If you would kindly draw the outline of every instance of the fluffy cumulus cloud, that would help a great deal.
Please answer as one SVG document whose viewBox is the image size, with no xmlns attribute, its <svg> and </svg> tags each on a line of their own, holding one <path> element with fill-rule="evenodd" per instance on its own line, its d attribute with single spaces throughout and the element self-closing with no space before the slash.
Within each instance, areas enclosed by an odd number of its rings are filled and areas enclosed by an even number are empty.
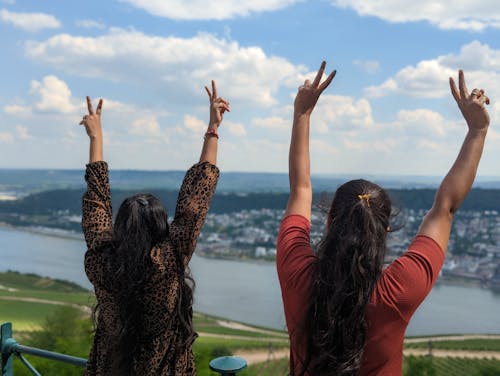
<svg viewBox="0 0 500 376">
<path fill-rule="evenodd" d="M 10 24 L 18 28 L 31 32 L 36 32 L 45 29 L 53 29 L 61 27 L 61 22 L 57 18 L 52 15 L 43 13 L 24 13 L 12 12 L 5 9 L 0 9 L 0 21 Z"/>
<path fill-rule="evenodd" d="M 231 0 L 222 0 L 208 3 L 202 0 L 172 0 L 167 2 L 162 0 L 120 0 L 124 2 L 144 10 L 153 15 L 172 19 L 183 20 L 220 20 L 227 19 L 239 16 L 246 16 L 250 14 L 281 9 L 297 2 L 301 0 L 241 0 L 237 1 Z"/>
<path fill-rule="evenodd" d="M 296 84 L 298 75 L 306 69 L 301 66 L 296 66 L 282 58 L 268 55 L 259 47 L 242 47 L 237 42 L 220 39 L 208 33 L 201 33 L 191 38 L 165 37 L 153 36 L 137 31 L 114 28 L 104 35 L 96 37 L 81 37 L 64 34 L 60 34 L 41 42 L 30 41 L 26 45 L 26 54 L 32 59 L 73 74 L 125 82 L 132 82 L 138 85 L 157 88 L 164 91 L 172 99 L 182 100 L 200 92 L 200 83 L 209 83 L 211 79 L 216 79 L 218 86 L 224 89 L 224 95 L 232 100 L 239 99 L 269 107 L 277 102 L 275 95 L 282 85 Z"/>
<path fill-rule="evenodd" d="M 5 105 L 3 109 L 5 113 L 9 115 L 20 116 L 28 116 L 32 114 L 32 110 L 30 106 L 28 106 L 17 104 L 11 104 L 9 105 Z"/>
<path fill-rule="evenodd" d="M 185 129 L 196 137 L 198 137 L 206 131 L 207 125 L 204 121 L 200 119 L 195 116 L 189 115 L 185 115 L 183 121 L 183 126 Z"/>
<path fill-rule="evenodd" d="M 320 136 L 332 132 L 341 132 L 345 134 L 359 131 L 373 126 L 374 122 L 371 105 L 369 101 L 363 98 L 357 99 L 349 96 L 322 94 L 313 112 L 311 119 L 311 133 Z M 270 135 L 276 135 L 279 137 L 283 137 L 291 132 L 292 126 L 292 121 L 293 107 L 288 105 L 275 110 L 275 114 L 265 117 L 256 117 L 251 120 L 252 127 L 263 129 Z"/>
<path fill-rule="evenodd" d="M 329 95 L 323 94 L 314 111 L 312 119 L 315 123 L 313 127 L 313 132 L 323 133 L 327 133 L 329 129 L 346 132 L 351 132 L 358 129 L 372 126 L 373 122 L 371 106 L 368 100 L 362 98 L 357 100 L 349 96 Z"/>
<path fill-rule="evenodd" d="M 233 135 L 236 136 L 240 136 L 238 137 L 245 136 L 247 133 L 245 127 L 242 123 L 238 123 L 230 121 L 224 121 L 223 126 L 224 124 L 224 128 L 227 128 L 228 132 Z"/>
<path fill-rule="evenodd" d="M 160 134 L 161 130 L 160 126 L 156 117 L 151 115 L 149 116 L 141 117 L 134 120 L 130 129 L 128 133 L 141 136 L 156 136 Z"/>
<path fill-rule="evenodd" d="M 253 118 L 251 122 L 252 126 L 263 128 L 269 131 L 291 131 L 291 120 L 280 116 L 273 115 L 268 117 L 261 117 Z"/>
<path fill-rule="evenodd" d="M 78 109 L 72 102 L 72 97 L 70 89 L 66 83 L 55 76 L 49 75 L 50 76 L 45 76 L 41 82 L 35 80 L 31 81 L 30 89 L 30 93 L 36 96 L 38 99 L 34 107 L 40 111 L 49 112 L 65 113 L 65 114 L 74 112 Z"/>
<path fill-rule="evenodd" d="M 372 16 L 377 17 L 389 22 L 398 23 L 421 21 L 426 21 L 444 30 L 457 29 L 475 31 L 480 31 L 488 27 L 496 28 L 500 28 L 500 9 L 496 0 L 484 1 L 480 3 L 464 0 L 455 0 L 451 2 L 444 0 L 423 0 L 419 1 L 407 0 L 380 0 L 376 1 L 356 0 L 332 0 L 332 4 L 338 7 L 352 9 L 362 16 Z"/>
<path fill-rule="evenodd" d="M 431 60 L 424 60 L 413 66 L 407 66 L 379 85 L 368 87 L 365 92 L 369 97 L 381 97 L 393 94 L 403 94 L 416 97 L 427 98 L 440 98 L 449 95 L 450 91 L 448 77 L 453 77 L 458 80 L 457 73 L 458 69 L 464 69 L 466 76 L 466 81 L 470 87 L 477 86 L 487 88 L 490 94 L 500 94 L 500 89 L 495 85 L 487 85 L 491 82 L 497 82 L 500 77 L 500 50 L 493 49 L 487 45 L 474 41 L 463 46 L 458 54 L 451 54 L 443 55 Z"/>
<path fill-rule="evenodd" d="M 395 121 L 390 125 L 394 130 L 398 130 L 407 136 L 415 137 L 417 136 L 425 139 L 430 138 L 434 139 L 446 136 L 450 130 L 453 130 L 457 127 L 452 123 L 445 120 L 441 114 L 427 109 L 416 109 L 414 110 L 401 110 L 397 113 Z"/>
</svg>

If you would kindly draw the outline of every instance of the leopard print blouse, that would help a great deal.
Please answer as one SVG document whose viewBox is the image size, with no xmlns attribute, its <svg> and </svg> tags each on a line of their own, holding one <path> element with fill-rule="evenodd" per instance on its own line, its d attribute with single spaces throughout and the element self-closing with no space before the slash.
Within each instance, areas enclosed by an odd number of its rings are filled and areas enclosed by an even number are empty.
<svg viewBox="0 0 500 376">
<path fill-rule="evenodd" d="M 193 253 L 219 177 L 219 169 L 206 161 L 195 165 L 187 171 L 178 196 L 175 216 L 169 227 L 169 239 L 151 250 L 150 254 L 153 265 L 142 302 L 145 314 L 140 325 L 139 352 L 133 357 L 133 375 L 196 375 L 194 359 L 191 347 L 179 352 L 183 342 L 180 319 L 175 312 L 181 284 L 178 275 L 175 271 L 178 266 L 176 253 L 180 253 L 186 267 Z M 114 344 L 119 332 L 119 310 L 112 292 L 110 276 L 101 253 L 103 247 L 111 239 L 113 229 L 111 199 L 107 162 L 101 161 L 88 164 L 85 177 L 87 184 L 87 190 L 83 197 L 82 208 L 82 226 L 88 249 L 85 255 L 85 270 L 94 287 L 99 307 L 99 316 L 93 344 L 87 364 L 86 375 L 112 375 L 111 367 L 114 360 L 113 352 Z"/>
</svg>

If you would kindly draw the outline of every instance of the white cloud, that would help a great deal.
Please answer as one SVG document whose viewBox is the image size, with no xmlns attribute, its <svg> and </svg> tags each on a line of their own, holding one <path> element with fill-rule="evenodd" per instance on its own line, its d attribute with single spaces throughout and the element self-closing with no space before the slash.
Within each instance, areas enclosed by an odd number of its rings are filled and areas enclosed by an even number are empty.
<svg viewBox="0 0 500 376">
<path fill-rule="evenodd" d="M 161 134 L 161 129 L 157 120 L 155 116 L 148 116 L 142 117 L 137 119 L 132 122 L 132 125 L 129 131 L 130 134 L 138 135 L 143 136 L 157 136 Z"/>
<path fill-rule="evenodd" d="M 230 121 L 224 120 L 221 126 L 228 129 L 229 133 L 236 136 L 245 136 L 247 132 L 243 124 Z"/>
<path fill-rule="evenodd" d="M 185 115 L 183 121 L 183 126 L 194 135 L 203 135 L 206 130 L 207 126 L 205 122 L 198 118 L 194 116 L 190 115 Z"/>
<path fill-rule="evenodd" d="M 9 132 L 0 132 L 0 143 L 12 143 L 14 139 L 11 133 Z"/>
<path fill-rule="evenodd" d="M 60 21 L 58 19 L 51 15 L 43 13 L 22 13 L 12 12 L 5 9 L 0 9 L 0 21 L 14 25 L 14 26 L 30 32 L 35 32 L 39 31 L 43 29 L 50 29 L 59 28 L 62 26 Z"/>
<path fill-rule="evenodd" d="M 439 151 L 442 146 L 434 141 L 422 139 L 417 141 L 417 145 L 418 149 L 427 149 L 433 151 Z"/>
<path fill-rule="evenodd" d="M 237 1 L 229 0 L 219 0 L 214 2 L 208 3 L 202 0 L 192 0 L 188 1 L 182 0 L 171 0 L 167 2 L 162 0 L 120 0 L 142 9 L 155 16 L 181 20 L 221 20 L 241 16 L 247 16 L 253 13 L 257 13 L 281 9 L 300 1 L 301 0 L 241 0 Z"/>
<path fill-rule="evenodd" d="M 78 108 L 72 103 L 71 92 L 67 84 L 55 76 L 49 75 L 50 76 L 45 76 L 41 82 L 35 80 L 31 81 L 30 89 L 30 93 L 39 97 L 39 101 L 35 103 L 35 108 L 41 111 L 47 112 L 68 113 L 74 113 Z"/>
<path fill-rule="evenodd" d="M 415 97 L 428 98 L 439 98 L 449 96 L 450 92 L 448 77 L 453 77 L 457 83 L 458 78 L 457 69 L 464 69 L 469 89 L 473 87 L 484 87 L 492 98 L 500 94 L 500 88 L 496 85 L 491 85 L 492 81 L 497 83 L 500 78 L 500 50 L 491 49 L 488 45 L 474 41 L 463 46 L 458 54 L 449 54 L 440 56 L 434 59 L 421 61 L 414 66 L 405 67 L 381 84 L 376 86 L 372 86 L 365 89 L 365 94 L 370 97 L 381 97 L 394 94 L 402 94 Z"/>
<path fill-rule="evenodd" d="M 19 138 L 23 140 L 30 139 L 32 138 L 32 136 L 29 132 L 26 126 L 18 125 L 16 127 L 16 131 Z"/>
<path fill-rule="evenodd" d="M 448 130 L 453 126 L 450 123 L 445 121 L 441 114 L 427 109 L 418 109 L 414 110 L 400 110 L 397 114 L 396 119 L 394 123 L 397 127 L 402 128 L 414 135 L 421 135 L 425 136 L 441 137 L 446 135 Z"/>
<path fill-rule="evenodd" d="M 26 106 L 14 104 L 10 105 L 5 105 L 4 107 L 4 111 L 6 114 L 18 116 L 28 116 L 32 114 L 32 110 L 30 106 Z"/>
<path fill-rule="evenodd" d="M 94 28 L 97 29 L 105 29 L 106 27 L 106 25 L 101 21 L 94 20 L 90 19 L 82 19 L 84 20 L 80 20 L 76 21 L 76 25 L 83 28 L 90 29 Z"/>
<path fill-rule="evenodd" d="M 263 128 L 267 130 L 284 131 L 291 131 L 292 125 L 291 120 L 278 116 L 272 116 L 264 118 L 261 117 L 253 118 L 251 122 L 252 126 L 259 127 Z"/>
<path fill-rule="evenodd" d="M 323 94 L 317 104 L 312 116 L 312 125 L 311 130 L 320 133 L 327 133 L 330 128 L 332 129 L 350 132 L 355 129 L 370 127 L 373 123 L 372 112 L 370 103 L 365 99 L 356 100 L 350 96 L 330 95 Z"/>
<path fill-rule="evenodd" d="M 475 31 L 480 31 L 488 27 L 495 28 L 500 28 L 500 9 L 496 1 L 484 1 L 480 3 L 473 2 L 466 0 L 453 0 L 452 2 L 443 0 L 423 0 L 419 1 L 405 0 L 380 0 L 376 1 L 356 0 L 331 0 L 333 5 L 342 8 L 348 8 L 352 9 L 362 16 L 372 16 L 377 17 L 389 22 L 398 23 L 425 21 L 444 30 L 457 29 Z"/>
<path fill-rule="evenodd" d="M 164 92 L 168 99 L 180 101 L 202 92 L 202 85 L 209 83 L 211 79 L 215 79 L 222 95 L 233 101 L 238 99 L 264 106 L 271 106 L 277 103 L 276 95 L 280 87 L 292 84 L 294 88 L 297 84 L 297 77 L 306 69 L 302 66 L 296 66 L 282 58 L 268 55 L 259 47 L 242 47 L 237 42 L 224 40 L 207 33 L 201 33 L 191 38 L 165 37 L 151 36 L 137 31 L 114 28 L 104 35 L 96 37 L 80 37 L 63 34 L 56 35 L 43 42 L 31 41 L 26 44 L 26 54 L 34 60 L 48 64 L 55 69 L 59 69 L 79 76 L 96 77 L 108 80 L 131 82 L 142 87 L 155 88 Z"/>
<path fill-rule="evenodd" d="M 373 74 L 380 70 L 380 64 L 378 61 L 370 60 L 354 60 L 352 64 L 370 74 Z"/>
<path fill-rule="evenodd" d="M 311 139 L 310 142 L 310 147 L 311 153 L 315 154 L 318 153 L 331 154 L 335 154 L 339 152 L 336 148 L 332 146 L 330 142 L 318 139 Z"/>
<path fill-rule="evenodd" d="M 349 96 L 322 94 L 311 116 L 311 133 L 326 134 L 332 131 L 336 132 L 351 133 L 363 129 L 372 127 L 374 123 L 370 102 L 365 98 L 357 99 Z M 265 129 L 267 132 L 272 131 L 289 135 L 292 129 L 292 122 L 293 106 L 287 105 L 275 111 L 276 115 L 272 115 L 267 117 L 256 117 L 251 120 L 252 126 Z"/>
<path fill-rule="evenodd" d="M 398 145 L 398 141 L 393 138 L 386 138 L 388 139 L 376 140 L 364 141 L 360 141 L 356 139 L 343 139 L 343 146 L 349 151 L 353 151 L 365 153 L 373 151 L 382 152 L 388 154 L 392 152 L 394 148 Z"/>
</svg>

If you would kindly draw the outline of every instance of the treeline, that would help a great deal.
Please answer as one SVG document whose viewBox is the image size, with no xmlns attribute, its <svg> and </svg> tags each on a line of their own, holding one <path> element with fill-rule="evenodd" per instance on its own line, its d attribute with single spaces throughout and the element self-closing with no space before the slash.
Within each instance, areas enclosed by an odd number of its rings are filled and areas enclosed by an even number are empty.
<svg viewBox="0 0 500 376">
<path fill-rule="evenodd" d="M 52 215 L 60 211 L 67 211 L 71 214 L 81 214 L 81 201 L 84 190 L 76 190 L 55 190 L 32 194 L 16 201 L 0 201 L 0 212 L 4 218 L 6 214 L 34 215 Z M 272 209 L 284 209 L 288 199 L 288 193 L 216 193 L 211 206 L 210 212 L 219 214 L 224 213 L 229 213 L 237 211 L 267 208 Z M 435 189 L 393 189 L 389 191 L 396 207 L 417 210 L 430 208 L 435 194 Z M 472 190 L 462 205 L 461 210 L 473 210 L 477 211 L 490 210 L 500 211 L 500 189 L 478 189 Z M 160 198 L 166 207 L 171 218 L 174 214 L 178 191 L 168 190 L 149 190 L 149 192 Z M 127 197 L 136 193 L 138 191 L 120 190 L 112 190 L 112 202 L 115 214 L 123 200 Z M 323 204 L 327 207 L 332 197 L 332 193 L 318 192 L 313 195 L 314 204 Z"/>
</svg>

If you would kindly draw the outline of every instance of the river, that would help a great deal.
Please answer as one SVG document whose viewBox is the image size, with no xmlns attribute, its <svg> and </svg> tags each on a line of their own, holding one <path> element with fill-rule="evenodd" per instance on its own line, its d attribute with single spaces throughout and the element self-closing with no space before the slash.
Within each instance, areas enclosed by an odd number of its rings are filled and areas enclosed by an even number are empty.
<svg viewBox="0 0 500 376">
<path fill-rule="evenodd" d="M 196 281 L 195 300 L 195 310 L 206 313 L 256 325 L 280 329 L 285 329 L 285 323 L 279 285 L 274 264 L 219 260 L 201 258 L 194 254 L 190 266 Z M 407 335 L 419 335 L 465 333 L 500 333 L 500 295 L 485 289 L 437 284 L 414 315 L 407 330 Z M 73 281 L 85 287 L 92 288 L 83 270 L 84 242 L 80 240 L 50 236 L 5 228 L 0 228 L 0 271 L 14 270 Z"/>
</svg>

